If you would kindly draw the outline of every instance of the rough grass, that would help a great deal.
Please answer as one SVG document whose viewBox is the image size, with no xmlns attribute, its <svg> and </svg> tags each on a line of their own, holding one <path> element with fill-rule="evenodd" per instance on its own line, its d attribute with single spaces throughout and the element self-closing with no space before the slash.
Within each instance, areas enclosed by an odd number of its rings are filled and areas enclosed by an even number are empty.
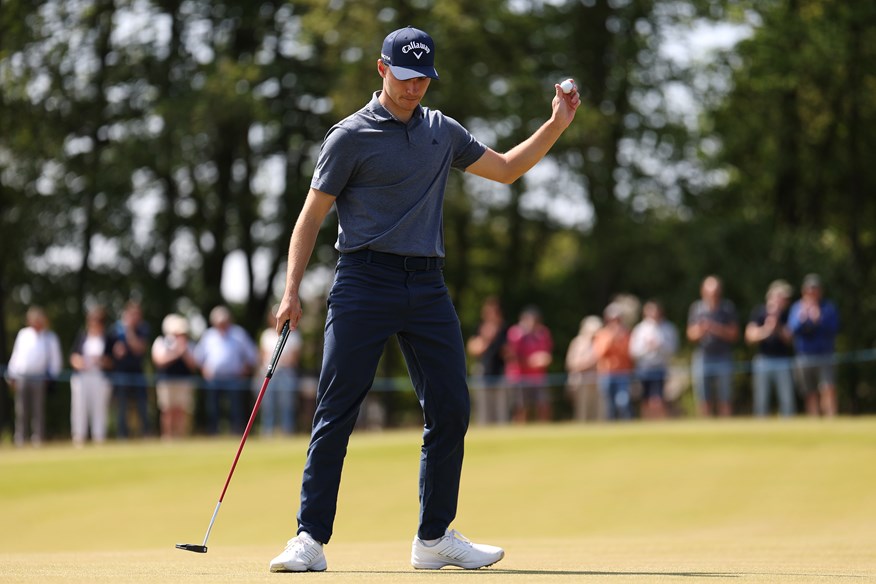
<svg viewBox="0 0 876 584">
<path fill-rule="evenodd" d="M 416 572 L 409 567 L 409 545 L 416 526 L 419 435 L 412 431 L 354 435 L 347 460 L 334 538 L 326 550 L 330 572 L 305 575 L 271 575 L 266 564 L 292 534 L 306 440 L 249 440 L 203 555 L 173 549 L 176 542 L 201 543 L 237 446 L 236 438 L 175 443 L 130 443 L 80 449 L 63 446 L 0 452 L 0 582 L 253 582 L 304 577 L 313 582 L 426 582 L 474 578 L 481 582 L 758 582 L 859 582 L 876 580 L 876 419 L 830 421 L 748 421 L 580 426 L 568 425 L 473 429 L 469 436 L 457 528 L 470 537 L 506 547 L 506 560 L 482 571 Z"/>
</svg>

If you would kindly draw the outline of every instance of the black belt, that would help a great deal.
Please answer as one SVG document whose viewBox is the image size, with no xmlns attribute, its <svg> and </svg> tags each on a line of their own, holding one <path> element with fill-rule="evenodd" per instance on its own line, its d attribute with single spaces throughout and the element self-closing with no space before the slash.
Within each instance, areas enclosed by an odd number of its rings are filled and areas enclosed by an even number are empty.
<svg viewBox="0 0 876 584">
<path fill-rule="evenodd" d="M 444 258 L 438 257 L 423 257 L 405 256 L 366 249 L 342 254 L 343 255 L 361 260 L 369 263 L 373 263 L 410 271 L 424 271 L 442 269 L 445 264 Z"/>
</svg>

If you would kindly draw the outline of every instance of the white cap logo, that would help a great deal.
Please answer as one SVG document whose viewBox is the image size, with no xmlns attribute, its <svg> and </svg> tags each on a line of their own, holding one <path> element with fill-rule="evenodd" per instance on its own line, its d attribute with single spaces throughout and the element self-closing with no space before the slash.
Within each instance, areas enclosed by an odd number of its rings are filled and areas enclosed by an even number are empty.
<svg viewBox="0 0 876 584">
<path fill-rule="evenodd" d="M 415 41 L 411 41 L 411 42 L 401 48 L 402 53 L 405 54 L 412 52 L 415 57 L 419 60 L 424 54 L 430 52 L 430 48 L 426 44 Z M 415 50 L 420 48 L 420 51 Z"/>
</svg>

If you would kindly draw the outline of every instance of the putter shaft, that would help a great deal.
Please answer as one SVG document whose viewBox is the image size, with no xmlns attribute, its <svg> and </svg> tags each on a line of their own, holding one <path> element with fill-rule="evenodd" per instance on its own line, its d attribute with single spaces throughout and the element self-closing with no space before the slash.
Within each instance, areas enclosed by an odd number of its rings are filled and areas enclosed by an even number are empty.
<svg viewBox="0 0 876 584">
<path fill-rule="evenodd" d="M 202 545 L 190 544 L 176 544 L 176 548 L 199 553 L 207 553 L 207 542 L 221 505 L 246 441 L 254 422 L 264 395 L 278 362 L 279 358 L 290 332 L 290 325 L 288 319 L 283 326 L 262 385 L 256 400 L 249 420 L 241 439 L 234 459 L 208 526 Z"/>
</svg>

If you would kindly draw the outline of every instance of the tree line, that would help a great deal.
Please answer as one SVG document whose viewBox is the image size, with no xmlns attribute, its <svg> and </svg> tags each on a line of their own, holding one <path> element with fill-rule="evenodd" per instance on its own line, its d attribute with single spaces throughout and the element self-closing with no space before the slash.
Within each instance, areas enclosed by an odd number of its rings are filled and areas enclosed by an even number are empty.
<svg viewBox="0 0 876 584">
<path fill-rule="evenodd" d="M 512 147 L 547 116 L 554 83 L 574 76 L 585 100 L 577 120 L 544 162 L 526 179 L 499 189 L 454 172 L 446 202 L 447 278 L 466 333 L 474 329 L 483 297 L 499 294 L 511 318 L 526 304 L 539 304 L 560 348 L 567 346 L 583 316 L 600 312 L 616 293 L 658 298 L 680 325 L 704 275 L 719 274 L 742 315 L 761 301 L 768 282 L 779 277 L 798 283 L 807 272 L 820 272 L 843 317 L 840 350 L 872 347 L 876 331 L 873 263 L 876 246 L 875 94 L 876 5 L 822 0 L 481 0 L 300 1 L 188 0 L 1 0 L 0 16 L 0 362 L 5 362 L 28 304 L 44 306 L 67 347 L 91 303 L 118 310 L 130 296 L 142 299 L 147 320 L 157 324 L 170 311 L 202 316 L 218 303 L 230 303 L 239 323 L 253 332 L 261 327 L 281 284 L 289 234 L 307 191 L 316 152 L 329 125 L 359 108 L 379 86 L 373 67 L 386 32 L 411 23 L 435 37 L 441 80 L 432 85 L 425 104 L 453 116 L 496 150 Z M 855 412 L 876 408 L 870 369 L 857 367 L 840 386 Z M 739 41 L 684 59 L 669 49 L 693 38 L 708 40 L 729 28 Z M 317 359 L 323 306 L 318 287 L 306 309 L 311 362 Z M 312 268 L 331 269 L 336 226 L 329 220 L 321 233 Z M 232 258 L 242 267 L 241 300 L 222 296 Z M 382 373 L 393 375 L 404 365 L 390 350 Z"/>
</svg>

